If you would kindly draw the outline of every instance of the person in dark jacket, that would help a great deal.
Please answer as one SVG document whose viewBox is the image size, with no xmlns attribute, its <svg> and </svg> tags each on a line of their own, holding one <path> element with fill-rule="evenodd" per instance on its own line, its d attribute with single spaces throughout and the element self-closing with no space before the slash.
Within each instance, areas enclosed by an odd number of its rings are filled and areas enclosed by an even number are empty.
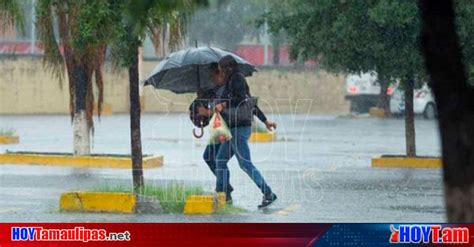
<svg viewBox="0 0 474 247">
<path fill-rule="evenodd" d="M 257 207 L 260 209 L 266 208 L 276 201 L 277 197 L 265 180 L 259 171 L 252 162 L 248 142 L 251 132 L 251 120 L 236 122 L 223 118 L 229 126 L 233 137 L 232 139 L 221 144 L 216 157 L 216 192 L 226 192 L 229 187 L 229 170 L 227 164 L 234 153 L 241 169 L 246 172 L 261 191 L 263 195 L 263 202 Z M 249 88 L 244 75 L 239 71 L 237 61 L 229 55 L 222 58 L 219 62 L 219 70 L 223 73 L 225 84 L 224 88 L 219 96 L 218 101 L 214 108 L 215 112 L 220 112 L 227 108 L 236 107 L 250 96 Z"/>
<path fill-rule="evenodd" d="M 222 89 L 225 85 L 224 79 L 218 68 L 218 64 L 211 64 L 211 77 L 216 85 L 216 87 L 210 91 L 198 93 L 198 98 L 205 98 L 210 100 L 210 102 L 222 96 Z M 216 175 L 216 158 L 220 148 L 222 144 L 218 143 L 216 144 L 211 144 L 207 145 L 205 149 L 203 154 L 203 158 L 213 174 Z M 257 106 L 254 113 L 260 121 L 264 123 L 268 130 L 276 129 L 276 124 L 266 118 L 265 114 Z M 228 204 L 232 203 L 232 198 L 231 194 L 234 190 L 229 181 L 229 184 L 225 191 L 226 195 L 226 200 Z M 211 112 L 209 108 L 203 107 L 198 109 L 201 115 L 206 116 L 210 116 Z M 230 157 L 234 156 L 234 153 L 231 148 L 230 153 Z"/>
</svg>

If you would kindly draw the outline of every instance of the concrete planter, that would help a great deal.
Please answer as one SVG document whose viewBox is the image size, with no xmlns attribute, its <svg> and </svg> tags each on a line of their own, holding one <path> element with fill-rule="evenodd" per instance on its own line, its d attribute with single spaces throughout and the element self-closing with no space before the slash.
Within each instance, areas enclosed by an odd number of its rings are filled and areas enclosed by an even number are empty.
<svg viewBox="0 0 474 247">
<path fill-rule="evenodd" d="M 268 132 L 264 133 L 258 132 L 252 132 L 251 137 L 250 135 L 249 141 L 254 142 L 268 142 L 275 141 L 277 137 L 276 133 L 274 132 Z"/>
<path fill-rule="evenodd" d="M 121 213 L 125 214 L 140 213 L 163 213 L 159 200 L 153 198 L 138 196 L 133 193 L 111 192 L 66 192 L 60 195 L 60 211 L 65 212 L 99 213 Z"/>
<path fill-rule="evenodd" d="M 101 155 L 81 156 L 73 156 L 72 154 L 52 153 L 43 153 L 21 152 L 0 154 L 0 164 L 36 165 L 55 166 L 90 168 L 107 168 L 128 169 L 132 168 L 131 156 L 121 155 L 109 155 L 105 154 Z M 143 161 L 143 168 L 145 169 L 162 167 L 163 163 L 163 156 L 144 156 Z"/>
<path fill-rule="evenodd" d="M 373 107 L 369 109 L 369 114 L 371 117 L 384 118 L 386 117 L 386 114 L 384 109 L 376 107 Z"/>
<path fill-rule="evenodd" d="M 226 206 L 226 198 L 225 193 L 222 192 L 218 193 L 214 193 L 206 195 L 189 195 L 186 199 L 184 210 L 184 214 L 211 214 L 215 213 L 218 209 L 224 209 Z"/>
<path fill-rule="evenodd" d="M 403 156 L 387 155 L 383 155 L 383 156 L 372 158 L 372 167 L 395 168 L 434 168 L 438 169 L 442 167 L 442 163 L 441 158 L 437 157 L 411 157 Z"/>
<path fill-rule="evenodd" d="M 19 136 L 0 136 L 0 144 L 18 144 L 20 140 Z"/>
<path fill-rule="evenodd" d="M 165 213 L 158 199 L 154 197 L 139 195 L 133 193 L 121 192 L 95 192 L 73 191 L 60 194 L 59 207 L 61 212 L 90 213 L 117 213 L 124 214 L 145 213 L 150 214 Z M 202 195 L 189 195 L 186 199 L 184 208 L 182 213 L 189 215 L 198 215 L 213 214 L 219 212 L 227 207 L 226 202 L 225 193 L 211 193 Z"/>
</svg>

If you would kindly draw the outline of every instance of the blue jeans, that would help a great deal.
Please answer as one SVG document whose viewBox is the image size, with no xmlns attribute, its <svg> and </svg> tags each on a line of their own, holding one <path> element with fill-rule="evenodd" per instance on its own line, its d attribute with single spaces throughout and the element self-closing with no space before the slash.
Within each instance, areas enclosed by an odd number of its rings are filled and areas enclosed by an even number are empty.
<svg viewBox="0 0 474 247">
<path fill-rule="evenodd" d="M 216 175 L 216 160 L 217 154 L 222 144 L 218 143 L 216 144 L 211 144 L 207 145 L 205 149 L 203 154 L 203 158 L 213 174 Z M 225 192 L 230 193 L 233 191 L 233 187 L 232 187 L 229 182 L 228 190 Z M 231 158 L 234 154 L 231 150 Z"/>
<path fill-rule="evenodd" d="M 248 142 L 251 132 L 251 126 L 246 126 L 244 127 L 237 127 L 231 128 L 232 139 L 221 144 L 216 159 L 216 178 L 217 176 L 216 189 L 217 192 L 226 192 L 229 187 L 229 170 L 227 164 L 234 153 L 237 158 L 240 168 L 247 173 L 264 195 L 268 196 L 272 194 L 272 190 L 265 181 L 263 177 L 251 161 L 251 157 Z"/>
</svg>

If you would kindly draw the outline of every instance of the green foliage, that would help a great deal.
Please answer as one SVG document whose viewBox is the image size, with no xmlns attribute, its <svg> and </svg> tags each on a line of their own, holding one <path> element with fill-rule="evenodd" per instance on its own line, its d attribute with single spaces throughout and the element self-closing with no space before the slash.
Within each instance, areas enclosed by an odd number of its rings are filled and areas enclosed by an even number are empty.
<svg viewBox="0 0 474 247">
<path fill-rule="evenodd" d="M 400 79 L 402 83 L 410 78 L 418 82 L 427 80 L 423 65 L 422 58 L 419 52 L 421 22 L 416 1 L 398 1 L 376 0 L 357 1 L 339 0 L 285 0 L 275 4 L 265 16 L 273 32 L 283 29 L 287 32 L 292 46 L 291 53 L 293 59 L 318 59 L 323 67 L 329 71 L 357 73 L 375 71 L 391 79 Z M 465 50 L 466 57 L 474 57 L 468 52 L 472 50 L 472 42 L 468 37 L 472 37 L 473 24 L 472 1 L 464 0 L 459 2 L 458 13 L 461 13 L 459 20 L 459 27 Z"/>
<path fill-rule="evenodd" d="M 127 67 L 131 64 L 136 53 L 135 51 L 140 47 L 147 33 L 152 33 L 154 28 L 159 27 L 163 25 L 187 16 L 193 13 L 194 9 L 198 6 L 203 6 L 207 5 L 207 0 L 165 0 L 161 1 L 145 0 L 128 0 L 126 1 L 121 1 L 121 20 L 117 22 L 115 27 L 117 31 L 113 44 L 113 58 L 116 65 Z"/>
<path fill-rule="evenodd" d="M 8 27 L 15 27 L 13 26 L 19 27 L 19 28 L 23 33 L 24 29 L 24 15 L 22 11 L 21 2 L 22 1 L 14 0 L 0 0 L 0 30 L 3 31 Z"/>
<path fill-rule="evenodd" d="M 46 69 L 51 71 L 53 75 L 62 80 L 64 76 L 64 63 L 55 34 L 54 17 L 52 6 L 53 2 L 50 0 L 39 0 L 36 5 L 36 12 L 37 18 L 36 23 L 39 33 L 39 38 L 42 42 L 44 47 L 44 65 Z"/>
<path fill-rule="evenodd" d="M 216 0 L 212 1 L 209 8 L 196 11 L 190 22 L 188 33 L 190 43 L 193 45 L 196 39 L 199 43 L 203 43 L 209 45 L 216 45 L 231 50 L 247 36 L 252 38 L 257 37 L 260 33 L 260 29 L 256 28 L 255 19 L 265 12 L 265 1 L 257 0 L 242 0 L 222 1 Z"/>
<path fill-rule="evenodd" d="M 102 45 L 110 42 L 115 35 L 116 30 L 114 27 L 116 22 L 120 21 L 120 1 L 110 0 L 89 0 L 91 1 L 86 1 L 80 6 L 77 21 L 77 31 L 73 40 L 73 46 L 80 49 L 87 49 L 87 47 L 94 45 Z"/>
<path fill-rule="evenodd" d="M 0 129 L 0 136 L 13 136 L 17 133 L 16 132 L 13 128 L 3 129 L 4 128 Z"/>
<path fill-rule="evenodd" d="M 459 0 L 455 2 L 457 3 L 456 10 L 457 31 L 459 36 L 460 45 L 462 48 L 464 57 L 464 63 L 466 67 L 468 74 L 469 82 L 471 86 L 474 86 L 474 42 L 471 40 L 474 36 L 474 3 L 470 0 Z"/>
<path fill-rule="evenodd" d="M 201 187 L 186 186 L 182 184 L 173 184 L 168 186 L 163 187 L 145 186 L 144 191 L 144 195 L 151 196 L 158 198 L 162 207 L 165 212 L 170 213 L 182 213 L 184 210 L 185 201 L 188 196 L 193 195 L 199 195 L 204 193 Z"/>
<path fill-rule="evenodd" d="M 191 195 L 199 195 L 204 193 L 201 187 L 193 186 L 189 186 L 182 184 L 178 184 L 174 183 L 161 186 L 146 186 L 141 193 L 143 195 L 153 197 L 159 200 L 164 212 L 169 213 L 183 213 L 186 198 Z M 133 191 L 132 187 L 121 185 L 116 185 L 114 186 L 106 185 L 98 188 L 94 189 L 94 191 L 108 192 L 119 192 L 132 193 Z"/>
</svg>

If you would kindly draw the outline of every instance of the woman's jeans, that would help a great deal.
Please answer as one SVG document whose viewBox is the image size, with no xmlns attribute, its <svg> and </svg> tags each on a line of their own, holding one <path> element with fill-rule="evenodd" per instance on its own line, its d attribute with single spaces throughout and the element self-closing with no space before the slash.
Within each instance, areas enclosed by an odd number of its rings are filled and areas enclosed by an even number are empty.
<svg viewBox="0 0 474 247">
<path fill-rule="evenodd" d="M 244 127 L 237 127 L 231 128 L 232 139 L 221 144 L 216 159 L 216 178 L 217 176 L 216 189 L 217 192 L 226 192 L 229 187 L 229 176 L 230 176 L 227 164 L 234 153 L 236 155 L 240 168 L 245 171 L 259 188 L 263 194 L 267 196 L 272 194 L 272 191 L 265 181 L 262 175 L 252 163 L 248 142 L 251 132 L 251 126 L 246 126 Z"/>
<path fill-rule="evenodd" d="M 216 160 L 217 154 L 222 144 L 218 143 L 216 144 L 211 144 L 207 145 L 205 149 L 203 154 L 203 158 L 213 174 L 216 175 Z M 226 191 L 229 195 L 233 190 L 233 187 L 232 187 L 229 182 L 228 190 Z M 231 158 L 233 155 L 233 153 L 231 149 Z"/>
</svg>

